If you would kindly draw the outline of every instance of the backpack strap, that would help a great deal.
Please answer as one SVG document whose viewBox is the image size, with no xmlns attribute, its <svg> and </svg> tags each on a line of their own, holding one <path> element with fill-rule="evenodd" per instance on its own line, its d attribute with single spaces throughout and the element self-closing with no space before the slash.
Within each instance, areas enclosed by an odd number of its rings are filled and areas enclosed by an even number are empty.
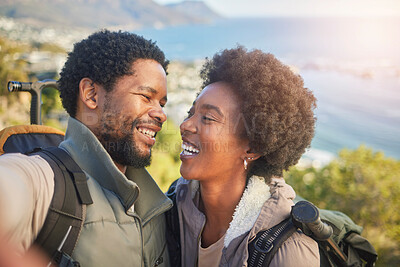
<svg viewBox="0 0 400 267">
<path fill-rule="evenodd" d="M 86 176 L 81 169 L 68 153 L 64 150 L 58 147 L 48 147 L 50 148 L 42 149 L 43 153 L 44 153 L 53 159 L 53 161 L 57 162 L 58 166 L 63 172 L 68 171 L 73 181 L 77 191 L 80 203 L 88 205 L 93 203 L 88 189 Z"/>
<path fill-rule="evenodd" d="M 344 246 L 347 251 L 348 260 L 347 263 L 350 266 L 357 265 L 355 264 L 361 261 L 361 258 L 365 263 L 365 267 L 371 267 L 375 266 L 375 262 L 377 261 L 378 256 L 376 251 L 374 247 L 370 243 L 367 239 L 355 232 L 349 232 L 343 240 Z"/>
<path fill-rule="evenodd" d="M 294 226 L 290 217 L 289 217 L 277 225 L 269 229 L 259 232 L 256 236 L 248 245 L 248 250 L 249 254 L 248 261 L 248 267 L 261 267 L 261 266 L 265 267 L 269 266 L 269 265 L 277 251 L 286 240 L 296 231 L 296 227 Z"/>
<path fill-rule="evenodd" d="M 86 211 L 86 205 L 93 204 L 86 181 L 86 177 L 84 173 L 67 152 L 60 148 L 56 147 L 51 147 L 34 152 L 45 159 L 51 167 L 54 173 L 54 177 L 55 185 L 53 198 L 46 218 L 44 224 L 35 241 L 36 244 L 42 247 L 57 265 L 63 266 L 61 263 L 65 261 L 68 255 L 72 255 L 85 219 Z M 78 263 L 72 261 L 75 267 Z"/>
<path fill-rule="evenodd" d="M 170 260 L 171 266 L 181 266 L 181 257 L 180 234 L 180 229 L 176 199 L 176 193 L 177 179 L 171 185 L 166 194 L 166 196 L 170 198 L 173 202 L 173 207 L 165 213 L 166 218 L 167 230 L 166 232 L 167 236 L 168 252 L 169 250 Z"/>
</svg>

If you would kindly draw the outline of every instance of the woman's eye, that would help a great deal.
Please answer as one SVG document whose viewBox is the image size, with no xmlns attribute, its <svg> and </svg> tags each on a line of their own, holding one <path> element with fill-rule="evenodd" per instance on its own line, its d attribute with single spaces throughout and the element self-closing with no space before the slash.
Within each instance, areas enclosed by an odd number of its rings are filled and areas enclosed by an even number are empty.
<svg viewBox="0 0 400 267">
<path fill-rule="evenodd" d="M 206 116 L 202 116 L 202 119 L 206 121 L 215 121 L 215 120 L 211 118 Z"/>
<path fill-rule="evenodd" d="M 191 110 L 190 109 L 187 113 L 186 119 L 187 119 L 193 116 L 193 114 Z"/>
<path fill-rule="evenodd" d="M 194 107 L 191 107 L 189 111 L 188 110 L 187 115 L 185 119 L 187 119 L 193 116 L 194 114 Z"/>
</svg>

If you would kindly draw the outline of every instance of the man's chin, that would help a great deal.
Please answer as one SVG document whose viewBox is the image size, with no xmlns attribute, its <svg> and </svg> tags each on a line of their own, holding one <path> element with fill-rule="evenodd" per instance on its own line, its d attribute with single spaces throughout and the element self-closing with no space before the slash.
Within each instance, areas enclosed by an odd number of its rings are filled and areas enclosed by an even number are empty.
<svg viewBox="0 0 400 267">
<path fill-rule="evenodd" d="M 136 151 L 136 155 L 131 155 L 130 159 L 131 158 L 129 166 L 131 166 L 137 168 L 143 168 L 149 166 L 151 163 L 151 155 L 152 157 L 151 149 L 147 148 L 147 149 Z"/>
<path fill-rule="evenodd" d="M 150 158 L 152 154 L 151 148 L 147 147 L 143 149 L 139 149 L 141 150 L 138 149 L 140 151 L 136 151 L 138 157 L 139 156 L 141 158 Z"/>
<path fill-rule="evenodd" d="M 143 168 L 149 166 L 151 163 L 151 158 L 150 156 L 148 157 L 127 157 L 122 160 L 115 161 L 118 163 L 124 166 L 129 166 L 135 168 Z"/>
<path fill-rule="evenodd" d="M 130 149 L 129 151 L 125 151 L 127 150 L 116 152 L 118 151 L 110 151 L 109 153 L 112 159 L 117 163 L 124 166 L 131 166 L 135 168 L 143 168 L 150 165 L 151 161 L 151 151 L 149 150 L 144 151 L 140 150 Z"/>
</svg>

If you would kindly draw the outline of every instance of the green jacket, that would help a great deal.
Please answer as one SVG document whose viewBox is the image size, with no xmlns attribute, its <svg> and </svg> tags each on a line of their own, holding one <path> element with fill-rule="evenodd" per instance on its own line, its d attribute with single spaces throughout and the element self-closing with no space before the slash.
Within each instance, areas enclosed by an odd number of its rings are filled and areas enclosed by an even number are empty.
<svg viewBox="0 0 400 267">
<path fill-rule="evenodd" d="M 85 222 L 72 256 L 76 260 L 84 267 L 116 266 L 120 267 L 127 266 L 131 267 L 140 266 L 169 266 L 169 259 L 165 236 L 166 229 L 164 212 L 172 207 L 172 203 L 163 193 L 145 169 L 136 169 L 128 167 L 125 175 L 119 171 L 108 154 L 93 133 L 84 125 L 75 119 L 69 118 L 65 140 L 59 146 L 67 151 L 86 174 L 89 190 L 94 203 L 87 206 L 87 212 Z"/>
</svg>

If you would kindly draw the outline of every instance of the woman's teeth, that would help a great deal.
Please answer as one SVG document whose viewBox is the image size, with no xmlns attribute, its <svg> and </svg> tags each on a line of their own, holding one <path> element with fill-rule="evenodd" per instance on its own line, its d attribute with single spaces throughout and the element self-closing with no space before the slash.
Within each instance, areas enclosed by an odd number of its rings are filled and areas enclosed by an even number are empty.
<svg viewBox="0 0 400 267">
<path fill-rule="evenodd" d="M 182 154 L 185 155 L 189 155 L 198 154 L 199 152 L 199 150 L 192 146 L 186 144 L 182 144 L 182 150 L 183 148 Z"/>
</svg>

